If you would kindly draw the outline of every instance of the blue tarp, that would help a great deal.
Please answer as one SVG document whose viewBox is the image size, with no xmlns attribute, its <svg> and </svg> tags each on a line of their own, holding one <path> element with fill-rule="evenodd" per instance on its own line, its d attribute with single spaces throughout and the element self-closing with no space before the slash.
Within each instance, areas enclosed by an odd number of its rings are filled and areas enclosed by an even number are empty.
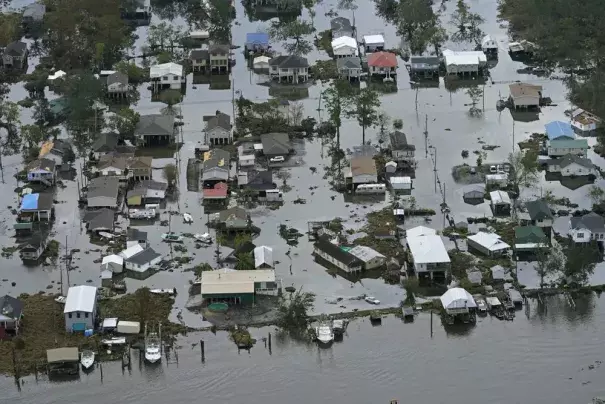
<svg viewBox="0 0 605 404">
<path fill-rule="evenodd" d="M 28 194 L 24 196 L 22 202 L 21 206 L 21 210 L 35 210 L 38 208 L 38 204 L 39 194 L 37 193 L 35 194 Z"/>
<path fill-rule="evenodd" d="M 575 137 L 573 129 L 570 124 L 560 121 L 554 121 L 545 125 L 545 129 L 549 140 L 553 140 L 557 138 L 565 136 L 573 139 Z"/>
<path fill-rule="evenodd" d="M 246 45 L 268 45 L 269 43 L 269 35 L 266 33 L 248 33 L 246 36 Z"/>
</svg>

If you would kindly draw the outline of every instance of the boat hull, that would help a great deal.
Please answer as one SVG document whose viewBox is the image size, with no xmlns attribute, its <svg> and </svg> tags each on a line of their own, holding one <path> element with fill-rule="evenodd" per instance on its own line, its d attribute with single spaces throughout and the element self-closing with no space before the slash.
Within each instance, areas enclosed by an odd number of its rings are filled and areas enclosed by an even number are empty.
<svg viewBox="0 0 605 404">
<path fill-rule="evenodd" d="M 145 361 L 151 364 L 159 363 L 161 360 L 161 355 L 159 354 L 145 354 Z"/>
</svg>

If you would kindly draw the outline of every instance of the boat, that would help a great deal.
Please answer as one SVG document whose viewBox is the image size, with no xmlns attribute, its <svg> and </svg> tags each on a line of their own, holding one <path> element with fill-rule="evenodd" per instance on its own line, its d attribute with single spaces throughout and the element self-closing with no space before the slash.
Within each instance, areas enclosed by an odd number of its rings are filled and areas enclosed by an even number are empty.
<svg viewBox="0 0 605 404">
<path fill-rule="evenodd" d="M 145 360 L 150 363 L 158 363 L 161 359 L 161 342 L 157 333 L 153 332 L 146 337 L 145 342 Z"/>
<path fill-rule="evenodd" d="M 348 324 L 345 320 L 341 319 L 336 319 L 332 321 L 332 329 L 335 336 L 339 336 L 343 335 L 346 330 L 346 328 Z"/>
<path fill-rule="evenodd" d="M 190 224 L 193 223 L 193 217 L 188 213 L 183 213 L 183 219 L 184 223 Z"/>
<path fill-rule="evenodd" d="M 134 219 L 145 219 L 150 220 L 154 219 L 157 215 L 157 211 L 154 209 L 133 209 L 129 210 L 129 218 Z"/>
<path fill-rule="evenodd" d="M 150 289 L 150 293 L 157 294 L 163 294 L 171 296 L 176 294 L 176 289 L 174 288 L 169 288 L 171 289 L 165 288 L 161 289 Z"/>
<path fill-rule="evenodd" d="M 479 313 L 479 314 L 483 315 L 487 314 L 487 305 L 484 299 L 478 298 L 477 300 L 476 298 L 477 309 Z"/>
<path fill-rule="evenodd" d="M 372 311 L 370 314 L 370 322 L 374 325 L 380 325 L 381 323 L 382 317 L 379 312 L 375 311 Z"/>
<path fill-rule="evenodd" d="M 111 346 L 114 345 L 121 345 L 126 344 L 126 338 L 124 337 L 112 337 L 114 338 L 100 340 L 103 345 Z"/>
<path fill-rule="evenodd" d="M 53 300 L 56 302 L 60 304 L 65 304 L 66 302 L 66 296 L 58 296 Z"/>
<path fill-rule="evenodd" d="M 199 242 L 207 244 L 212 244 L 212 238 L 209 233 L 205 233 L 201 234 L 200 233 L 196 233 L 194 236 L 194 239 Z"/>
<path fill-rule="evenodd" d="M 414 321 L 414 308 L 410 306 L 405 306 L 403 307 L 402 308 L 402 317 L 404 321 Z"/>
<path fill-rule="evenodd" d="M 81 353 L 80 362 L 84 370 L 89 369 L 94 365 L 95 359 L 95 354 L 93 351 L 89 350 L 83 350 Z"/>
<path fill-rule="evenodd" d="M 161 236 L 162 240 L 168 242 L 174 242 L 179 243 L 183 242 L 183 236 L 173 232 L 169 232 L 167 233 L 163 233 Z"/>
<path fill-rule="evenodd" d="M 315 330 L 317 341 L 322 344 L 327 345 L 331 344 L 334 339 L 334 333 L 330 323 L 326 322 L 321 322 L 316 328 Z"/>
</svg>

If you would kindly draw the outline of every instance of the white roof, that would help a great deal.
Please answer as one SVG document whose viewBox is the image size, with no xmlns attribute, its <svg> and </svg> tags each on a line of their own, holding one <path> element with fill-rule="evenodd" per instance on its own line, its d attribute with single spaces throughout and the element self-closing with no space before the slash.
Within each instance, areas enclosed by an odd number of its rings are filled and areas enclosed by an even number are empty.
<svg viewBox="0 0 605 404">
<path fill-rule="evenodd" d="M 209 37 L 209 31 L 205 30 L 193 30 L 195 31 L 191 31 L 189 35 L 192 38 L 197 38 L 204 39 Z"/>
<path fill-rule="evenodd" d="M 500 236 L 494 233 L 480 232 L 476 234 L 467 238 L 471 240 L 487 249 L 492 252 L 510 248 L 510 245 L 502 241 Z"/>
<path fill-rule="evenodd" d="M 275 275 L 275 271 L 271 269 L 263 270 L 239 270 L 235 271 L 227 269 L 220 269 L 212 271 L 206 271 L 202 272 L 200 283 L 204 284 L 217 283 L 230 283 L 261 282 L 274 282 L 276 278 Z"/>
<path fill-rule="evenodd" d="M 376 35 L 367 35 L 363 36 L 363 40 L 366 45 L 369 44 L 384 44 L 385 42 L 383 35 L 378 34 Z"/>
<path fill-rule="evenodd" d="M 487 63 L 487 58 L 485 54 L 481 51 L 454 51 L 445 49 L 442 53 L 444 57 L 446 65 L 471 65 L 476 64 Z"/>
<path fill-rule="evenodd" d="M 411 184 L 411 177 L 403 176 L 405 177 L 391 177 L 390 179 L 390 183 L 393 184 Z"/>
<path fill-rule="evenodd" d="M 223 283 L 219 284 L 215 283 L 201 283 L 201 293 L 203 297 L 206 294 L 226 294 L 249 293 L 254 293 L 254 282 L 247 281 L 249 282 L 229 283 Z"/>
<path fill-rule="evenodd" d="M 118 265 L 123 265 L 123 258 L 120 256 L 115 254 L 111 254 L 113 255 L 110 255 L 103 257 L 102 261 L 102 265 L 105 265 L 110 263 L 114 263 Z"/>
<path fill-rule="evenodd" d="M 450 259 L 442 239 L 439 235 L 427 235 L 426 236 L 410 237 L 407 238 L 407 243 L 415 264 L 440 263 L 449 263 Z"/>
<path fill-rule="evenodd" d="M 501 305 L 501 303 L 497 297 L 491 296 L 487 296 L 485 299 L 488 305 L 491 306 L 497 306 Z"/>
<path fill-rule="evenodd" d="M 504 173 L 500 173 L 502 174 L 487 174 L 486 176 L 486 180 L 507 180 L 508 178 L 508 174 Z"/>
<path fill-rule="evenodd" d="M 351 47 L 357 49 L 357 42 L 354 38 L 347 36 L 343 36 L 335 39 L 331 43 L 333 50 L 344 47 Z"/>
<path fill-rule="evenodd" d="M 471 294 L 462 288 L 451 288 L 441 296 L 440 299 L 444 308 L 450 310 L 455 309 L 472 308 L 476 308 L 477 306 L 475 301 Z"/>
<path fill-rule="evenodd" d="M 99 74 L 101 75 L 99 76 L 108 76 L 117 72 L 113 70 L 101 70 Z"/>
<path fill-rule="evenodd" d="M 168 74 L 171 74 L 179 76 L 183 76 L 183 66 L 175 63 L 167 63 L 163 64 L 155 65 L 150 67 L 150 78 L 156 78 L 164 76 Z"/>
<path fill-rule="evenodd" d="M 261 64 L 270 63 L 268 62 L 272 59 L 266 56 L 259 56 L 255 58 L 254 57 L 253 64 Z"/>
<path fill-rule="evenodd" d="M 489 48 L 497 48 L 497 44 L 494 38 L 493 38 L 489 35 L 485 35 L 482 40 L 482 47 Z"/>
<path fill-rule="evenodd" d="M 120 252 L 119 255 L 124 259 L 128 259 L 141 252 L 145 249 L 140 244 L 136 244 Z"/>
<path fill-rule="evenodd" d="M 48 76 L 48 80 L 53 80 L 57 79 L 66 75 L 66 72 L 62 71 L 63 70 L 59 70 L 53 74 Z"/>
<path fill-rule="evenodd" d="M 397 164 L 395 161 L 394 161 L 390 161 L 386 163 L 385 166 L 395 166 L 396 168 Z"/>
<path fill-rule="evenodd" d="M 64 309 L 64 313 L 69 313 L 78 311 L 83 312 L 92 312 L 94 308 L 96 300 L 97 288 L 92 286 L 84 285 L 80 285 L 69 288 Z"/>
<path fill-rule="evenodd" d="M 239 161 L 254 161 L 255 159 L 255 155 L 252 154 L 248 155 L 243 154 L 238 157 Z"/>
<path fill-rule="evenodd" d="M 492 202 L 492 204 L 511 204 L 511 200 L 509 194 L 505 191 L 498 190 L 490 192 L 490 198 Z"/>
<path fill-rule="evenodd" d="M 117 326 L 118 318 L 106 318 L 103 320 L 102 327 L 105 328 L 116 328 Z"/>
<path fill-rule="evenodd" d="M 419 226 L 406 230 L 406 237 L 411 238 L 409 237 L 414 237 L 430 235 L 437 235 L 436 230 L 423 226 Z"/>
<path fill-rule="evenodd" d="M 254 253 L 255 267 L 257 268 L 264 264 L 266 264 L 273 267 L 274 263 L 273 258 L 273 249 L 269 247 L 265 246 L 261 246 L 254 249 Z"/>
<path fill-rule="evenodd" d="M 386 258 L 386 257 L 373 249 L 369 247 L 365 246 L 356 246 L 349 250 L 348 252 L 365 263 L 366 263 L 377 257 L 382 258 Z"/>
</svg>

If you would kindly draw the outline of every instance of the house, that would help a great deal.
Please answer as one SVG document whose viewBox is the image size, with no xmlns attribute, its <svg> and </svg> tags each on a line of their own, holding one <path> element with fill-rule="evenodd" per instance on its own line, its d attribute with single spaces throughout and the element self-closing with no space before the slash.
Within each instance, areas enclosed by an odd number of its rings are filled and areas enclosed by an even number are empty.
<svg viewBox="0 0 605 404">
<path fill-rule="evenodd" d="M 50 221 L 53 216 L 53 193 L 33 193 L 24 195 L 21 201 L 19 216 L 21 220 L 32 222 L 37 221 Z"/>
<path fill-rule="evenodd" d="M 547 166 L 548 172 L 555 173 L 560 173 L 562 177 L 573 177 L 593 175 L 595 174 L 595 166 L 590 159 L 581 157 L 576 155 L 569 154 L 565 156 L 557 159 L 552 159 L 547 162 Z"/>
<path fill-rule="evenodd" d="M 570 154 L 582 157 L 587 157 L 588 144 L 586 139 L 577 139 L 559 138 L 548 142 L 548 155 L 552 157 L 560 157 L 565 155 Z"/>
<path fill-rule="evenodd" d="M 208 68 L 210 56 L 209 55 L 209 51 L 206 49 L 195 49 L 190 52 L 189 56 L 189 60 L 191 64 L 193 72 L 206 72 Z"/>
<path fill-rule="evenodd" d="M 260 246 L 255 248 L 253 252 L 254 256 L 255 265 L 255 269 L 274 269 L 273 250 L 271 247 L 264 246 Z"/>
<path fill-rule="evenodd" d="M 152 166 L 153 158 L 150 156 L 139 156 L 135 157 L 129 158 L 128 163 L 128 171 L 129 169 L 128 177 L 135 181 L 149 181 L 152 176 Z"/>
<path fill-rule="evenodd" d="M 119 139 L 118 135 L 114 133 L 102 133 L 97 136 L 91 147 L 94 159 L 94 160 L 98 160 L 102 156 L 115 151 L 118 145 Z"/>
<path fill-rule="evenodd" d="M 354 157 L 350 159 L 350 165 L 349 170 L 346 176 L 350 178 L 353 186 L 364 184 L 373 184 L 377 183 L 377 169 L 375 160 L 371 157 Z"/>
<path fill-rule="evenodd" d="M 595 115 L 591 113 L 580 108 L 577 108 L 571 112 L 571 125 L 576 129 L 582 134 L 586 134 L 594 131 L 601 126 L 601 119 Z"/>
<path fill-rule="evenodd" d="M 363 262 L 349 252 L 330 241 L 329 237 L 320 235 L 314 245 L 314 255 L 321 258 L 341 270 L 348 273 L 356 273 L 363 270 Z"/>
<path fill-rule="evenodd" d="M 509 85 L 510 94 L 509 99 L 515 109 L 524 108 L 522 109 L 539 108 L 542 95 L 542 86 L 524 83 L 514 83 Z"/>
<path fill-rule="evenodd" d="M 119 181 L 117 177 L 100 177 L 94 178 L 89 182 L 87 194 L 86 195 L 87 201 L 87 205 L 89 209 L 106 208 L 114 209 L 118 207 Z"/>
<path fill-rule="evenodd" d="M 263 154 L 268 157 L 282 156 L 286 156 L 290 154 L 292 150 L 292 147 L 288 133 L 267 133 L 261 135 L 261 141 L 263 150 Z"/>
<path fill-rule="evenodd" d="M 353 29 L 350 20 L 344 17 L 336 17 L 330 21 L 331 33 L 333 39 L 338 38 L 344 36 L 353 37 Z"/>
<path fill-rule="evenodd" d="M 450 258 L 441 237 L 435 234 L 416 236 L 409 236 L 409 229 L 406 239 L 407 247 L 410 252 L 412 259 L 414 271 L 419 278 L 428 278 L 432 281 L 444 282 L 450 267 Z"/>
<path fill-rule="evenodd" d="M 257 32 L 253 33 L 247 33 L 246 35 L 245 50 L 248 52 L 252 52 L 256 53 L 265 52 L 270 49 L 269 42 L 269 34 L 264 32 Z"/>
<path fill-rule="evenodd" d="M 487 174 L 485 177 L 485 184 L 488 185 L 495 185 L 500 187 L 504 187 L 508 185 L 508 174 L 506 173 L 499 173 L 497 174 Z"/>
<path fill-rule="evenodd" d="M 336 58 L 345 57 L 359 57 L 359 52 L 357 42 L 354 38 L 347 36 L 342 36 L 332 40 L 331 45 L 334 57 Z"/>
<path fill-rule="evenodd" d="M 233 304 L 254 305 L 256 299 L 256 295 L 269 295 L 276 296 L 281 293 L 281 280 L 277 279 L 274 270 L 270 269 L 246 270 L 233 270 L 226 268 L 212 271 L 204 271 L 201 275 L 199 283 L 201 287 L 201 294 L 207 303 L 217 302 L 226 302 Z"/>
<path fill-rule="evenodd" d="M 253 61 L 252 66 L 254 70 L 262 70 L 264 71 L 269 70 L 270 66 L 270 62 L 271 58 L 267 56 L 258 56 L 253 59 Z"/>
<path fill-rule="evenodd" d="M 403 132 L 399 131 L 395 131 L 390 134 L 391 151 L 392 159 L 399 164 L 401 163 L 413 161 L 415 156 L 415 145 L 408 144 L 407 137 Z"/>
<path fill-rule="evenodd" d="M 572 217 L 569 224 L 570 228 L 568 234 L 575 243 L 587 243 L 593 240 L 600 241 L 605 240 L 605 220 L 602 216 L 592 212 L 580 217 Z"/>
<path fill-rule="evenodd" d="M 398 64 L 396 55 L 392 53 L 388 52 L 380 51 L 382 52 L 371 53 L 367 58 L 368 67 L 370 75 L 374 75 L 386 77 L 388 78 L 397 74 L 397 68 Z"/>
<path fill-rule="evenodd" d="M 147 204 L 157 204 L 162 202 L 165 198 L 168 185 L 167 183 L 150 180 L 145 180 L 140 182 L 131 190 L 127 194 L 127 206 L 143 206 Z"/>
<path fill-rule="evenodd" d="M 294 55 L 290 55 L 286 56 L 277 56 L 269 61 L 269 76 L 274 79 L 277 78 L 280 83 L 283 80 L 297 84 L 300 82 L 306 82 L 309 77 L 309 64 L 307 59 L 303 57 Z"/>
<path fill-rule="evenodd" d="M 497 42 L 494 38 L 489 35 L 486 35 L 482 38 L 481 43 L 481 49 L 485 55 L 490 57 L 491 58 L 497 58 L 498 52 L 498 46 Z"/>
<path fill-rule="evenodd" d="M 22 25 L 26 28 L 33 28 L 42 24 L 44 17 L 46 13 L 46 5 L 39 3 L 32 3 L 25 7 L 22 16 Z"/>
<path fill-rule="evenodd" d="M 202 172 L 202 179 L 204 188 L 210 188 L 220 182 L 226 183 L 229 179 L 230 163 L 230 153 L 220 149 L 214 149 L 204 153 L 203 157 Z"/>
<path fill-rule="evenodd" d="M 56 168 L 54 160 L 43 158 L 39 158 L 29 163 L 26 168 L 27 174 L 27 180 L 30 182 L 40 182 L 46 185 L 50 186 L 55 183 L 56 172 Z"/>
<path fill-rule="evenodd" d="M 546 234 L 550 234 L 550 228 L 552 227 L 554 219 L 553 215 L 548 205 L 543 199 L 538 199 L 533 201 L 529 201 L 524 204 L 527 210 L 531 221 L 531 225 L 537 226 L 541 228 Z"/>
<path fill-rule="evenodd" d="M 19 333 L 20 322 L 23 316 L 24 305 L 22 301 L 11 296 L 6 295 L 0 298 L 0 340 L 1 340 L 8 336 L 17 336 Z"/>
<path fill-rule="evenodd" d="M 229 231 L 237 231 L 246 230 L 250 227 L 251 221 L 248 213 L 245 209 L 236 206 L 211 215 L 211 222 L 224 228 Z"/>
<path fill-rule="evenodd" d="M 373 249 L 369 247 L 357 245 L 349 250 L 348 252 L 355 257 L 360 260 L 363 264 L 363 269 L 368 270 L 375 269 L 386 265 L 387 259 L 386 257 Z"/>
<path fill-rule="evenodd" d="M 511 246 L 501 240 L 500 236 L 494 233 L 489 233 L 481 231 L 476 234 L 468 237 L 467 242 L 469 248 L 490 257 L 500 256 L 506 254 L 510 250 Z"/>
<path fill-rule="evenodd" d="M 481 184 L 474 184 L 464 188 L 463 196 L 463 200 L 468 203 L 472 203 L 477 202 L 483 203 L 485 196 L 485 185 Z"/>
<path fill-rule="evenodd" d="M 174 132 L 174 116 L 169 114 L 167 115 L 153 114 L 151 115 L 141 115 L 138 123 L 137 123 L 134 134 L 138 145 L 143 146 L 150 146 L 165 145 L 173 143 L 175 139 Z"/>
<path fill-rule="evenodd" d="M 123 250 L 118 254 L 123 260 L 127 260 L 137 254 L 143 251 L 143 250 L 147 247 L 142 245 L 137 243 L 137 244 L 132 245 L 124 250 Z"/>
<path fill-rule="evenodd" d="M 531 252 L 539 248 L 547 247 L 549 243 L 548 238 L 541 227 L 531 225 L 529 226 L 519 226 L 515 228 L 515 244 L 514 248 L 516 252 Z"/>
<path fill-rule="evenodd" d="M 214 146 L 230 144 L 232 140 L 232 127 L 229 114 L 228 115 L 217 110 L 215 116 L 204 116 L 203 119 L 206 123 L 205 134 L 205 144 Z"/>
<path fill-rule="evenodd" d="M 216 183 L 210 187 L 204 188 L 202 192 L 203 196 L 204 204 L 212 203 L 216 202 L 217 203 L 222 203 L 226 201 L 228 193 L 228 184 L 224 182 Z"/>
<path fill-rule="evenodd" d="M 40 148 L 38 158 L 41 159 L 43 158 L 53 160 L 57 169 L 65 168 L 69 168 L 70 164 L 69 163 L 75 159 L 75 156 L 71 144 L 64 140 L 56 139 L 44 142 Z"/>
<path fill-rule="evenodd" d="M 115 215 L 115 211 L 111 209 L 105 208 L 100 209 L 86 212 L 83 218 L 83 222 L 87 224 L 86 225 L 88 231 L 97 233 L 102 232 L 113 233 L 114 229 Z"/>
<path fill-rule="evenodd" d="M 129 89 L 129 79 L 127 74 L 117 71 L 110 74 L 105 78 L 106 88 L 107 93 L 110 97 L 121 98 L 127 97 Z"/>
<path fill-rule="evenodd" d="M 505 191 L 498 190 L 490 192 L 490 197 L 493 214 L 496 216 L 501 215 L 507 216 L 510 215 L 512 203 L 509 194 Z"/>
<path fill-rule="evenodd" d="M 558 138 L 566 138 L 573 139 L 575 138 L 575 134 L 571 125 L 571 124 L 565 122 L 559 121 L 553 121 L 545 125 L 545 132 L 547 136 L 550 141 L 554 140 Z"/>
<path fill-rule="evenodd" d="M 82 285 L 69 288 L 64 308 L 65 326 L 67 332 L 82 332 L 89 329 L 95 329 L 97 314 L 97 288 L 92 286 Z"/>
<path fill-rule="evenodd" d="M 162 259 L 162 256 L 151 248 L 148 247 L 129 257 L 124 259 L 124 263 L 126 270 L 141 274 L 146 272 L 152 267 L 159 264 Z"/>
<path fill-rule="evenodd" d="M 513 279 L 510 273 L 510 269 L 504 267 L 500 265 L 496 265 L 492 267 L 491 266 L 490 271 L 492 276 L 492 280 L 496 281 L 505 282 L 509 282 L 513 280 Z"/>
<path fill-rule="evenodd" d="M 126 243 L 127 249 L 135 245 L 140 245 L 144 247 L 144 248 L 148 247 L 148 236 L 147 232 L 142 231 L 135 228 L 130 227 L 127 231 L 127 239 Z"/>
<path fill-rule="evenodd" d="M 479 74 L 487 65 L 487 56 L 481 51 L 454 51 L 447 49 L 442 52 L 447 75 L 468 75 Z"/>
<path fill-rule="evenodd" d="M 354 79 L 359 79 L 362 72 L 361 62 L 359 57 L 344 57 L 336 59 L 336 64 L 340 77 L 345 78 L 349 80 Z"/>
<path fill-rule="evenodd" d="M 238 172 L 238 186 L 242 189 L 248 189 L 260 194 L 261 192 L 277 188 L 276 184 L 273 181 L 273 176 L 271 170 L 248 170 L 250 171 Z"/>
<path fill-rule="evenodd" d="M 103 257 L 101 264 L 101 271 L 109 271 L 113 274 L 114 273 L 118 274 L 123 272 L 124 262 L 123 258 L 121 256 L 114 254 Z"/>
<path fill-rule="evenodd" d="M 374 35 L 367 35 L 363 36 L 363 41 L 365 52 L 366 54 L 375 52 L 384 51 L 385 43 L 384 36 L 380 34 L 376 34 Z"/>
<path fill-rule="evenodd" d="M 27 62 L 28 54 L 27 43 L 20 41 L 15 41 L 8 44 L 4 49 L 2 56 L 2 62 L 4 67 L 10 69 L 17 69 L 19 70 L 27 68 Z"/>
<path fill-rule="evenodd" d="M 412 187 L 412 181 L 411 177 L 407 176 L 393 176 L 389 178 L 389 182 L 393 191 L 400 192 L 411 191 Z"/>
<path fill-rule="evenodd" d="M 186 84 L 186 77 L 183 66 L 175 63 L 165 63 L 151 66 L 149 74 L 153 90 L 155 92 L 165 89 L 181 90 Z"/>
<path fill-rule="evenodd" d="M 238 167 L 241 168 L 254 167 L 256 163 L 256 158 L 254 154 L 250 153 L 246 150 L 243 149 L 245 148 L 242 145 L 238 146 Z"/>
<path fill-rule="evenodd" d="M 441 61 L 439 57 L 435 56 L 411 56 L 409 65 L 406 66 L 412 78 L 431 79 L 435 78 L 439 78 L 439 72 Z"/>
<path fill-rule="evenodd" d="M 24 243 L 19 246 L 19 251 L 20 257 L 23 262 L 38 262 L 45 250 L 47 245 L 46 239 L 38 234 L 34 234 L 28 241 Z"/>
<path fill-rule="evenodd" d="M 416 227 L 406 230 L 406 238 L 417 237 L 433 235 L 437 234 L 436 230 L 423 226 L 416 226 Z"/>
<path fill-rule="evenodd" d="M 210 44 L 208 50 L 209 56 L 210 68 L 212 72 L 223 73 L 229 72 L 230 68 L 230 44 Z"/>
<path fill-rule="evenodd" d="M 116 178 L 120 181 L 127 181 L 130 174 L 128 170 L 129 162 L 127 158 L 118 154 L 105 154 L 99 158 L 97 165 L 90 170 L 101 177 L 111 177 Z"/>
</svg>

